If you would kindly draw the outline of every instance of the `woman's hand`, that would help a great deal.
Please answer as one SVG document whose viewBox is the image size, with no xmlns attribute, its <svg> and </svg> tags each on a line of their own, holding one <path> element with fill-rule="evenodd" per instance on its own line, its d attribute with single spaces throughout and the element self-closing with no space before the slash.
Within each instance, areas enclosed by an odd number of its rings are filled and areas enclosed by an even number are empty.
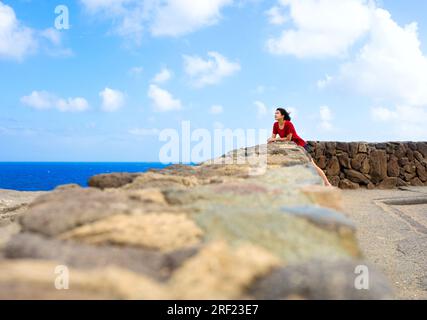
<svg viewBox="0 0 427 320">
<path fill-rule="evenodd" d="M 274 138 L 269 138 L 267 142 L 270 143 L 274 142 L 278 139 Z"/>
</svg>

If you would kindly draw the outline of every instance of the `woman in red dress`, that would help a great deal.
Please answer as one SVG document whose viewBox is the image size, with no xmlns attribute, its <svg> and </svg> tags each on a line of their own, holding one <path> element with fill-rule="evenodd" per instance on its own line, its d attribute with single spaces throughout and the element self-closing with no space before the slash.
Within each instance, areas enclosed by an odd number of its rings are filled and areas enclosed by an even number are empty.
<svg viewBox="0 0 427 320">
<path fill-rule="evenodd" d="M 281 108 L 277 108 L 275 114 L 275 119 L 276 121 L 273 126 L 273 132 L 271 138 L 268 139 L 268 143 L 272 143 L 278 141 L 292 141 L 298 145 L 302 147 L 309 153 L 309 146 L 303 139 L 299 137 L 291 121 L 290 115 L 285 109 Z M 311 161 L 314 166 L 319 174 L 322 178 L 326 186 L 331 186 L 331 185 L 322 169 L 319 168 L 314 161 L 311 156 L 310 157 Z M 279 138 L 276 136 L 279 135 Z"/>
</svg>

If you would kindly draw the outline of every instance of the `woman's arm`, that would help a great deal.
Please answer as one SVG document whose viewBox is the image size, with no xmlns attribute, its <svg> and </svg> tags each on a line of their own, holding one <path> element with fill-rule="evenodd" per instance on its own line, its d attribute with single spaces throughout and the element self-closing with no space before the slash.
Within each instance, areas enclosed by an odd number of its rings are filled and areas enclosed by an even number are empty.
<svg viewBox="0 0 427 320">
<path fill-rule="evenodd" d="M 289 135 L 283 138 L 274 139 L 276 140 L 274 141 L 291 141 L 292 139 L 292 134 L 289 134 Z"/>
<path fill-rule="evenodd" d="M 274 123 L 272 132 L 272 136 L 267 140 L 268 143 L 275 142 L 277 140 L 276 137 L 278 133 L 278 130 L 277 123 Z"/>
<path fill-rule="evenodd" d="M 276 134 L 273 133 L 271 137 L 266 141 L 269 143 L 274 142 L 278 139 L 276 139 Z"/>
</svg>

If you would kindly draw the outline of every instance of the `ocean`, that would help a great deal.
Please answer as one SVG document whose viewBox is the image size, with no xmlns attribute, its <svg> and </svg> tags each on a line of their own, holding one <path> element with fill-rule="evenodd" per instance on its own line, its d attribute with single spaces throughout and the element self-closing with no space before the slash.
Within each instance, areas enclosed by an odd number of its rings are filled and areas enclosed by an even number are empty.
<svg viewBox="0 0 427 320">
<path fill-rule="evenodd" d="M 90 177 L 96 174 L 118 172 L 144 172 L 150 169 L 160 169 L 169 166 L 161 163 L 147 162 L 136 163 L 106 162 L 89 163 L 87 162 L 9 162 L 0 162 L 0 189 L 9 189 L 21 191 L 47 191 L 52 190 L 59 185 L 72 183 L 76 183 L 83 187 L 87 187 L 87 182 Z"/>
</svg>

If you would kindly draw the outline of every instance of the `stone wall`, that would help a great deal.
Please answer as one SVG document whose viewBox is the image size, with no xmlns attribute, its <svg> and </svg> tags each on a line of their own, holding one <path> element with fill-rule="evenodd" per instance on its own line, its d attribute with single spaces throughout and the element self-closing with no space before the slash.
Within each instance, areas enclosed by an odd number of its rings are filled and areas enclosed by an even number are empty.
<svg viewBox="0 0 427 320">
<path fill-rule="evenodd" d="M 177 165 L 138 174 L 118 173 L 100 175 L 90 179 L 90 188 L 64 186 L 42 195 L 34 200 L 16 221 L 0 229 L 0 299 L 289 299 L 389 299 L 394 296 L 387 279 L 364 259 L 357 241 L 355 225 L 342 212 L 341 189 L 324 187 L 306 152 L 292 143 L 283 142 L 233 151 L 215 160 L 224 160 L 223 164 L 210 161 L 195 166 Z M 57 290 L 54 285 L 56 266 L 67 266 L 70 276 L 69 290 Z M 355 268 L 361 265 L 369 266 L 369 290 L 358 290 L 355 286 Z M 266 161 L 265 167 L 256 164 Z"/>
<path fill-rule="evenodd" d="M 332 184 L 343 189 L 355 189 L 361 187 L 371 189 L 375 188 L 388 189 L 409 185 L 416 186 L 427 186 L 427 142 L 388 142 L 378 143 L 356 142 L 327 142 L 312 141 L 308 142 L 311 147 L 311 155 L 317 164 L 326 174 Z"/>
</svg>

